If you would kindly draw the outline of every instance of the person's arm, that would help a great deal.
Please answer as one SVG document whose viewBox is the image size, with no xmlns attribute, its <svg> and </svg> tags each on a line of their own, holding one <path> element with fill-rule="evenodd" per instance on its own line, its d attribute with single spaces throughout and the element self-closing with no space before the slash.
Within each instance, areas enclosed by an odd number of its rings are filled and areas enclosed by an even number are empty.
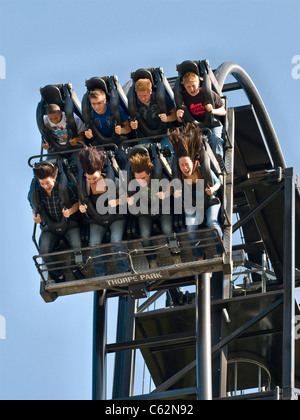
<svg viewBox="0 0 300 420">
<path fill-rule="evenodd" d="M 130 126 L 132 130 L 137 130 L 138 128 L 138 121 L 137 119 L 133 120 L 131 118 L 130 122 Z"/>
<path fill-rule="evenodd" d="M 162 114 L 158 114 L 158 115 L 161 120 L 161 121 L 166 123 L 169 122 L 173 122 L 177 120 L 176 110 L 174 109 L 173 108 L 170 112 L 170 114 L 168 115 L 164 113 Z"/>
<path fill-rule="evenodd" d="M 124 199 L 119 197 L 120 198 L 110 200 L 108 204 L 110 204 L 108 205 L 114 208 L 121 205 L 125 204 Z"/>
<path fill-rule="evenodd" d="M 221 184 L 220 180 L 218 179 L 213 171 L 211 171 L 212 173 L 212 178 L 214 182 L 214 185 L 210 186 L 205 189 L 205 192 L 210 196 L 214 194 L 220 188 Z"/>
<path fill-rule="evenodd" d="M 33 216 L 34 221 L 36 224 L 40 224 L 41 223 L 41 219 L 40 215 L 35 213 L 35 210 L 32 210 L 32 213 L 34 217 Z"/>
<path fill-rule="evenodd" d="M 158 192 L 157 195 L 159 198 L 159 199 L 163 200 L 170 197 L 173 193 L 173 188 L 171 188 L 171 183 L 169 182 L 166 187 L 165 191 Z"/>
<path fill-rule="evenodd" d="M 219 183 L 215 184 L 213 186 L 209 187 L 206 188 L 205 191 L 207 194 L 207 195 L 211 196 L 212 195 L 219 189 L 221 184 Z"/>
<path fill-rule="evenodd" d="M 71 141 L 69 141 L 72 146 L 76 146 L 81 140 L 82 142 L 84 138 L 84 134 L 83 132 L 81 133 L 76 137 L 69 140 Z"/>
<path fill-rule="evenodd" d="M 47 141 L 43 141 L 42 143 L 42 147 L 44 150 L 48 150 L 50 147 L 49 143 Z"/>
<path fill-rule="evenodd" d="M 77 187 L 73 184 L 69 182 L 68 183 L 67 187 L 69 199 L 72 205 L 71 208 L 67 209 L 66 208 L 62 209 L 62 214 L 63 212 L 64 217 L 68 218 L 78 211 L 81 204 L 79 201 L 77 189 Z"/>
<path fill-rule="evenodd" d="M 62 214 L 63 212 L 64 217 L 68 218 L 72 215 L 78 211 L 79 207 L 79 202 L 78 202 L 74 204 L 73 205 L 70 209 L 62 209 Z"/>
<path fill-rule="evenodd" d="M 129 116 L 119 104 L 119 109 L 122 122 L 122 125 L 117 125 L 115 126 L 115 130 L 116 134 L 121 135 L 125 135 L 130 133 L 132 128 L 131 127 L 129 120 Z"/>
<path fill-rule="evenodd" d="M 87 212 L 87 204 L 82 204 L 80 201 L 79 203 L 79 211 L 84 214 L 85 213 Z"/>
<path fill-rule="evenodd" d="M 215 105 L 215 109 L 212 105 L 213 104 L 207 104 L 205 108 L 206 108 L 206 110 L 214 115 L 219 116 L 225 116 L 226 114 L 226 110 L 224 104 L 224 102 L 220 96 L 214 92 L 212 92 Z"/>
<path fill-rule="evenodd" d="M 123 126 L 119 125 L 116 126 L 115 129 L 116 134 L 123 135 L 129 134 L 131 132 L 131 128 L 130 125 L 129 120 L 126 120 L 123 124 Z"/>
<path fill-rule="evenodd" d="M 93 137 L 93 133 L 91 129 L 89 129 L 84 132 L 86 133 L 84 133 L 87 139 L 92 139 Z"/>
<path fill-rule="evenodd" d="M 205 108 L 206 108 L 207 111 L 214 115 L 219 116 L 225 116 L 226 114 L 226 110 L 224 106 L 223 106 L 219 108 L 214 109 L 212 105 L 211 104 L 207 104 Z"/>
<path fill-rule="evenodd" d="M 123 126 L 119 125 L 117 125 L 115 126 L 115 130 L 116 134 L 121 135 L 125 135 L 131 132 L 131 128 L 130 125 L 129 120 L 126 120 L 123 124 Z"/>
<path fill-rule="evenodd" d="M 182 118 L 184 114 L 184 110 L 183 109 L 179 109 L 176 111 L 176 115 L 178 122 L 182 122 Z"/>
<path fill-rule="evenodd" d="M 129 206 L 132 206 L 133 205 L 135 200 L 134 196 L 127 196 L 127 202 Z"/>
</svg>

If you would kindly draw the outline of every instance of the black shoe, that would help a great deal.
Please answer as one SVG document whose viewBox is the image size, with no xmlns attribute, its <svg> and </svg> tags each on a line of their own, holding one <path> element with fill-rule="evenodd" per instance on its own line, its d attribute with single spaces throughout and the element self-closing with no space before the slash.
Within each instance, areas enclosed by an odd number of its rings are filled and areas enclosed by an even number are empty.
<svg viewBox="0 0 300 420">
<path fill-rule="evenodd" d="M 74 270 L 72 272 L 75 279 L 76 280 L 80 280 L 85 279 L 85 277 L 83 273 L 78 269 Z"/>
<path fill-rule="evenodd" d="M 66 281 L 65 275 L 63 275 L 65 274 L 61 275 L 58 277 L 54 279 L 55 283 L 62 283 Z"/>
</svg>

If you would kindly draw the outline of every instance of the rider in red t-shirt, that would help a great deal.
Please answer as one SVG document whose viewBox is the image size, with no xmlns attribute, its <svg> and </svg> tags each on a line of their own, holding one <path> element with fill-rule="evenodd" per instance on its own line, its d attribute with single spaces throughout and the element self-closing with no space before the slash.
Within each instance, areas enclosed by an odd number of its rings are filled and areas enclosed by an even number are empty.
<svg viewBox="0 0 300 420">
<path fill-rule="evenodd" d="M 192 72 L 187 72 L 183 77 L 183 82 L 185 90 L 183 93 L 183 97 L 185 105 L 196 121 L 203 122 L 205 118 L 205 113 L 208 112 L 212 114 L 216 117 L 218 117 L 226 115 L 226 110 L 223 101 L 220 96 L 213 92 L 212 93 L 214 102 L 214 106 L 206 101 L 205 95 L 203 89 L 200 84 L 200 80 L 198 75 Z M 222 131 L 223 127 L 220 121 L 218 121 L 219 125 L 216 127 L 208 127 L 212 130 L 212 135 L 209 141 L 210 146 L 217 157 L 219 156 L 223 159 L 223 146 Z M 184 114 L 184 110 L 178 108 L 176 116 L 179 122 L 182 122 L 182 118 Z"/>
</svg>

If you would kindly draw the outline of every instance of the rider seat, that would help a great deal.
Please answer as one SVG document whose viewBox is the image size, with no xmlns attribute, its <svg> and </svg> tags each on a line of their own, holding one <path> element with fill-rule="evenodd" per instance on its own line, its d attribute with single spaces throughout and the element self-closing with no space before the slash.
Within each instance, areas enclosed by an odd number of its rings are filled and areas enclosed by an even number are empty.
<svg viewBox="0 0 300 420">
<path fill-rule="evenodd" d="M 55 151 L 60 151 L 62 152 L 70 149 L 69 142 L 65 145 L 61 145 L 58 138 L 52 130 L 44 125 L 44 115 L 46 115 L 46 109 L 49 104 L 57 104 L 63 112 L 65 112 L 67 123 L 68 140 L 78 136 L 78 132 L 74 117 L 74 113 L 82 120 L 80 103 L 75 93 L 72 88 L 72 84 L 68 84 L 64 84 L 48 85 L 40 89 L 41 99 L 37 106 L 36 115 L 37 124 L 43 140 L 47 141 L 50 146 L 54 147 Z"/>
<path fill-rule="evenodd" d="M 166 130 L 166 123 L 161 122 L 156 129 L 152 129 L 138 113 L 137 96 L 135 90 L 135 83 L 140 79 L 149 79 L 151 82 L 153 91 L 155 92 L 155 96 L 159 110 L 159 113 L 164 113 L 168 115 L 169 113 L 166 100 L 168 95 L 173 102 L 174 100 L 174 95 L 168 81 L 163 72 L 163 68 L 159 68 L 147 68 L 149 69 L 142 68 L 131 73 L 131 81 L 127 83 L 126 88 L 123 89 L 127 91 L 128 103 L 128 108 L 130 117 L 137 120 L 139 125 L 142 129 L 142 132 L 146 134 L 146 136 L 157 136 Z"/>
<path fill-rule="evenodd" d="M 209 76 L 208 64 L 207 61 L 198 61 L 200 60 L 193 61 L 187 60 L 176 66 L 178 72 L 178 76 L 175 82 L 174 89 L 174 93 L 175 101 L 177 108 L 184 110 L 184 114 L 182 118 L 185 123 L 193 123 L 198 125 L 202 128 L 204 127 L 208 128 L 212 128 L 219 125 L 218 120 L 210 113 L 206 112 L 205 117 L 203 122 L 198 122 L 189 111 L 184 103 L 183 94 L 185 90 L 183 83 L 183 76 L 188 72 L 192 72 L 198 75 L 200 79 L 201 85 L 204 91 L 206 104 L 212 104 L 214 108 L 214 102 L 212 92 L 214 87 Z"/>
<path fill-rule="evenodd" d="M 92 129 L 93 135 L 92 144 L 96 145 L 99 144 L 106 144 L 111 143 L 118 144 L 127 139 L 127 137 L 118 135 L 114 133 L 110 138 L 102 134 L 94 122 L 92 116 L 92 109 L 89 98 L 89 92 L 96 89 L 100 89 L 105 92 L 107 101 L 109 102 L 110 108 L 114 121 L 118 125 L 123 125 L 120 113 L 119 106 L 123 108 L 126 113 L 128 113 L 128 103 L 127 98 L 120 84 L 116 75 L 111 76 L 95 77 L 85 81 L 85 83 L 87 90 L 82 99 L 82 109 L 83 119 L 88 128 Z"/>
</svg>

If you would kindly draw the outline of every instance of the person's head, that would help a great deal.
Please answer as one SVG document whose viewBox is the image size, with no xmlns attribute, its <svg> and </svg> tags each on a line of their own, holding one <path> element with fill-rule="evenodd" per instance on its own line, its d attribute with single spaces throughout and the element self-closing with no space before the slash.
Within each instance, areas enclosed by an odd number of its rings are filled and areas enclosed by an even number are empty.
<svg viewBox="0 0 300 420">
<path fill-rule="evenodd" d="M 168 132 L 171 144 L 172 144 L 176 158 L 178 159 L 178 164 L 181 171 L 184 176 L 191 176 L 195 170 L 198 166 L 201 160 L 202 148 L 202 133 L 201 129 L 193 124 L 188 123 L 186 127 L 179 127 L 173 130 Z"/>
<path fill-rule="evenodd" d="M 182 156 L 182 157 L 178 159 L 178 163 L 180 170 L 184 176 L 188 177 L 192 176 L 197 166 L 197 161 L 195 162 L 193 162 L 190 156 Z"/>
<path fill-rule="evenodd" d="M 106 160 L 106 156 L 104 150 L 97 150 L 97 148 L 93 146 L 88 148 L 87 145 L 84 149 L 79 152 L 78 156 L 83 170 L 85 174 L 86 178 L 91 185 L 97 184 L 101 177 L 102 170 L 105 164 Z"/>
<path fill-rule="evenodd" d="M 131 170 L 133 173 L 135 178 L 141 186 L 145 186 L 149 184 L 151 180 L 151 173 L 154 167 L 152 163 L 148 154 L 141 154 L 137 153 L 130 158 L 130 162 Z"/>
<path fill-rule="evenodd" d="M 184 74 L 183 79 L 183 83 L 186 90 L 191 96 L 195 96 L 199 93 L 200 87 L 200 80 L 198 75 L 192 72 L 188 72 Z"/>
<path fill-rule="evenodd" d="M 104 91 L 100 89 L 95 89 L 89 92 L 89 97 L 90 103 L 95 112 L 99 114 L 104 114 L 106 111 L 107 107 L 106 102 L 107 102 L 106 97 L 106 95 Z"/>
<path fill-rule="evenodd" d="M 56 182 L 57 174 L 58 174 L 58 170 L 57 166 L 49 162 L 40 162 L 33 167 L 33 171 L 35 175 L 38 179 L 42 188 L 48 193 L 51 193 Z"/>
<path fill-rule="evenodd" d="M 60 108 L 57 104 L 51 104 L 46 107 L 46 113 L 51 123 L 55 124 L 55 125 L 59 124 L 62 118 L 62 112 Z"/>
<path fill-rule="evenodd" d="M 152 84 L 150 80 L 146 78 L 144 79 L 138 79 L 135 84 L 135 89 L 138 99 L 144 104 L 146 104 L 150 102 L 151 100 L 152 88 Z"/>
</svg>

